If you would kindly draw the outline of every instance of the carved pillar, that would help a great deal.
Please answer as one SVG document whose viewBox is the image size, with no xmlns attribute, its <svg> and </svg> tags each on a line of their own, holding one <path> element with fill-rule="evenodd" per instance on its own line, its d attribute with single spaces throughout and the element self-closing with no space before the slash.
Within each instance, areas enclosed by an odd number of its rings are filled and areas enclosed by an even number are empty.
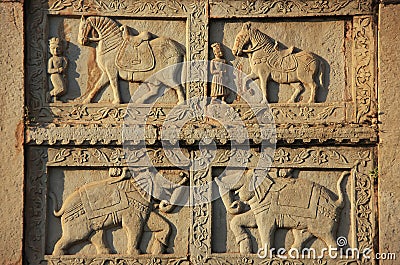
<svg viewBox="0 0 400 265">
<path fill-rule="evenodd" d="M 25 74 L 24 67 L 24 25 L 23 2 L 6 2 L 2 1 L 0 4 L 0 18 L 2 22 L 0 26 L 0 37 L 2 41 L 0 45 L 0 55 L 2 59 L 0 61 L 0 77 L 1 81 L 0 86 L 0 96 L 1 100 L 0 115 L 0 136 L 2 140 L 0 151 L 1 155 L 0 164 L 0 168 L 2 173 L 0 189 L 1 203 L 1 208 L 3 212 L 2 224 L 0 228 L 0 232 L 3 238 L 0 244 L 0 262 L 4 264 L 22 264 L 22 249 L 23 223 L 23 204 L 24 196 L 23 192 L 24 182 L 24 81 Z"/>
</svg>

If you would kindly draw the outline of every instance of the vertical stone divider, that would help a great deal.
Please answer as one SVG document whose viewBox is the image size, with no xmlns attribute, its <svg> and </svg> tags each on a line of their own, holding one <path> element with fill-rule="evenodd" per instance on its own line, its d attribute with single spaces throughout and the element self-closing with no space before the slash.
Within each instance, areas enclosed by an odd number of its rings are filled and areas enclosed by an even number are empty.
<svg viewBox="0 0 400 265">
<path fill-rule="evenodd" d="M 45 254 L 45 240 L 46 220 L 44 217 L 46 216 L 47 192 L 47 163 L 48 159 L 47 148 L 33 147 L 27 152 L 28 159 L 27 160 L 27 167 L 30 171 L 26 172 L 25 183 L 25 212 L 24 221 L 25 225 L 24 240 L 24 261 L 28 264 L 40 264 Z"/>
<path fill-rule="evenodd" d="M 400 251 L 400 225 L 399 221 L 400 203 L 400 184 L 398 177 L 400 170 L 400 153 L 398 148 L 400 144 L 399 129 L 400 113 L 399 109 L 400 95 L 400 80 L 399 76 L 400 68 L 400 55 L 399 51 L 400 41 L 399 27 L 400 17 L 400 5 L 398 0 L 396 4 L 391 4 L 381 3 L 387 1 L 381 1 L 379 9 L 378 59 L 379 74 L 378 79 L 379 123 L 378 174 L 378 200 L 379 222 L 379 253 L 396 253 L 396 258 L 399 259 Z M 399 264 L 399 260 L 381 260 L 379 264 Z"/>
<path fill-rule="evenodd" d="M 190 237 L 189 244 L 190 257 L 193 264 L 202 264 L 206 263 L 207 257 L 211 252 L 211 204 L 207 202 L 211 196 L 211 189 L 207 189 L 207 183 L 211 181 L 211 168 L 197 170 L 196 159 L 200 159 L 195 151 L 191 151 L 190 186 L 191 186 L 190 203 L 191 210 Z M 188 54 L 187 58 L 188 64 L 187 74 L 188 74 L 187 80 L 192 80 L 186 84 L 187 90 L 187 99 L 196 99 L 191 104 L 198 104 L 205 100 L 207 96 L 207 65 L 203 63 L 208 59 L 208 1 L 200 1 L 192 3 L 187 25 L 187 34 Z M 200 63 L 195 61 L 204 61 Z"/>
<path fill-rule="evenodd" d="M 187 61 L 189 62 L 187 72 L 188 75 L 187 80 L 199 80 L 201 81 L 190 82 L 187 86 L 187 98 L 197 98 L 206 97 L 207 93 L 207 82 L 203 82 L 207 79 L 207 68 L 198 66 L 202 66 L 202 64 L 196 64 L 196 61 L 204 61 L 208 60 L 208 5 L 208 1 L 201 1 L 197 2 L 194 2 L 191 6 L 190 14 L 188 18 L 187 27 L 187 38 L 188 52 Z M 189 63 L 194 60 L 194 64 Z"/>
<path fill-rule="evenodd" d="M 355 16 L 353 20 L 353 63 L 353 88 L 354 94 L 353 96 L 356 102 L 356 122 L 361 123 L 369 119 L 376 111 L 375 80 L 375 54 L 371 51 L 375 50 L 374 29 L 374 16 Z"/>
<path fill-rule="evenodd" d="M 190 240 L 190 256 L 193 264 L 205 264 L 211 252 L 211 211 L 212 206 L 210 202 L 211 200 L 211 188 L 212 174 L 210 165 L 206 166 L 205 168 L 198 163 L 202 159 L 200 151 L 191 151 L 191 157 L 192 165 L 190 171 L 190 184 L 191 188 L 190 203 L 192 209 L 191 213 Z"/>
<path fill-rule="evenodd" d="M 0 264 L 22 264 L 23 209 L 24 163 L 24 79 L 25 74 L 24 67 L 24 24 L 23 1 L 0 1 L 0 33 L 1 45 L 0 51 L 1 55 L 0 66 L 1 87 L 0 94 L 1 101 L 0 106 L 0 133 L 2 141 L 1 148 L 1 160 L 0 167 L 2 172 L 0 189 L 1 199 L 2 218 L 0 232 L 1 236 L 0 251 Z"/>
<path fill-rule="evenodd" d="M 48 2 L 44 0 L 38 1 L 31 1 L 27 4 L 26 13 L 27 21 L 26 32 L 31 32 L 35 34 L 27 34 L 26 50 L 27 57 L 25 65 L 27 73 L 26 74 L 26 87 L 30 89 L 26 91 L 26 99 L 28 112 L 26 117 L 31 121 L 36 123 L 40 115 L 44 113 L 47 114 L 45 107 L 47 105 L 46 96 L 46 92 L 48 89 L 48 79 L 46 71 L 47 67 L 47 44 L 48 42 L 46 34 L 47 22 L 47 16 L 43 8 Z"/>
</svg>

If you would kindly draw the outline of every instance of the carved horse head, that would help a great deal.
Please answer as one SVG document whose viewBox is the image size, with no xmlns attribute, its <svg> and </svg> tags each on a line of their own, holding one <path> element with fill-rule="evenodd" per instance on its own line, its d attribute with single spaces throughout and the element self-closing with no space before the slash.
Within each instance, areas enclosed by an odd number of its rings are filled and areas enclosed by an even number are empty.
<svg viewBox="0 0 400 265">
<path fill-rule="evenodd" d="M 91 24 L 87 22 L 83 15 L 81 18 L 81 20 L 79 25 L 78 38 L 78 43 L 82 45 L 87 45 L 89 42 L 88 36 L 90 31 L 92 28 Z"/>
<path fill-rule="evenodd" d="M 110 38 L 119 37 L 121 36 L 121 30 L 116 22 L 106 17 L 88 17 L 86 20 L 82 15 L 81 20 L 79 27 L 78 38 L 78 43 L 82 45 L 88 45 L 89 42 L 96 42 L 102 40 L 106 40 Z"/>
<path fill-rule="evenodd" d="M 249 22 L 245 23 L 244 23 L 240 31 L 237 35 L 233 46 L 232 51 L 235 56 L 239 56 L 244 52 L 243 50 L 244 46 L 250 42 L 250 39 L 251 23 Z"/>
<path fill-rule="evenodd" d="M 249 53 L 257 51 L 263 49 L 269 54 L 274 46 L 274 41 L 268 35 L 263 33 L 259 30 L 255 28 L 252 28 L 251 22 L 247 22 L 243 24 L 241 31 L 237 34 L 232 51 L 235 56 L 239 56 L 243 53 Z M 244 46 L 250 43 L 251 45 L 248 49 L 244 50 Z"/>
</svg>

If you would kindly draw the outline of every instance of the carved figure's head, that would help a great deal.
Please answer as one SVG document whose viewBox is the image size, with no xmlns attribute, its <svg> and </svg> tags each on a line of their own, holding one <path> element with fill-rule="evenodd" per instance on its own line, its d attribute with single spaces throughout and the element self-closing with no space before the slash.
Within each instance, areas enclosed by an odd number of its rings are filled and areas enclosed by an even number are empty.
<svg viewBox="0 0 400 265">
<path fill-rule="evenodd" d="M 220 43 L 213 43 L 211 46 L 213 50 L 213 52 L 215 56 L 215 57 L 220 58 L 224 57 L 223 56 L 223 51 L 222 51 Z"/>
<path fill-rule="evenodd" d="M 59 38 L 55 37 L 54 37 L 49 40 L 49 45 L 50 53 L 55 56 L 61 55 L 62 53 L 62 44 Z"/>
<path fill-rule="evenodd" d="M 244 46 L 250 42 L 251 23 L 249 22 L 247 22 L 243 24 L 242 28 L 235 38 L 235 41 L 233 46 L 232 51 L 235 56 L 240 56 L 243 52 Z"/>
</svg>

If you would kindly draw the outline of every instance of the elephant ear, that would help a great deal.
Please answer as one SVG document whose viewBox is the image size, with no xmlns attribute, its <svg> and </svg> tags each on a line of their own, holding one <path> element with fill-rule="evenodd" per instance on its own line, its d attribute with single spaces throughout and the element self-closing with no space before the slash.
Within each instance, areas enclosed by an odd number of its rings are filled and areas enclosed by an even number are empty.
<svg viewBox="0 0 400 265">
<path fill-rule="evenodd" d="M 151 194 L 153 194 L 153 174 L 147 170 L 145 172 L 141 173 L 140 173 L 132 178 L 132 182 L 135 188 L 138 192 L 145 200 L 150 201 L 151 199 Z"/>
<path fill-rule="evenodd" d="M 253 171 L 253 176 L 251 180 L 250 181 L 250 190 L 254 191 L 258 202 L 262 202 L 264 200 L 272 186 L 275 182 L 268 175 L 261 175 L 254 172 Z"/>
</svg>

